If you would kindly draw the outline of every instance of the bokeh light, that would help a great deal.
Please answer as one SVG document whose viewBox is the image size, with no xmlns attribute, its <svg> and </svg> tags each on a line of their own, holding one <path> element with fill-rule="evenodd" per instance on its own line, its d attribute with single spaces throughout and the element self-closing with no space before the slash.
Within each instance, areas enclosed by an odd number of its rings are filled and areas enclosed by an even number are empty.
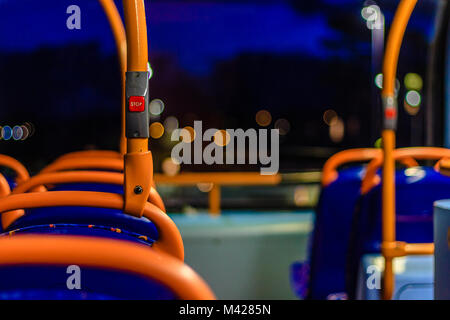
<svg viewBox="0 0 450 320">
<path fill-rule="evenodd" d="M 178 128 L 179 124 L 178 120 L 177 118 L 173 116 L 170 116 L 165 119 L 164 124 L 165 129 L 168 133 L 172 133 L 174 130 Z"/>
<path fill-rule="evenodd" d="M 256 113 L 256 121 L 258 124 L 259 125 L 264 127 L 269 126 L 272 120 L 272 117 L 269 111 L 265 110 L 261 110 Z"/>
<path fill-rule="evenodd" d="M 376 148 L 382 148 L 382 139 L 381 137 L 379 138 L 375 141 L 374 146 Z"/>
<path fill-rule="evenodd" d="M 405 98 L 406 103 L 413 107 L 418 107 L 421 103 L 421 97 L 420 93 L 414 90 L 411 90 L 407 92 Z"/>
<path fill-rule="evenodd" d="M 405 110 L 409 115 L 414 116 L 418 114 L 420 110 L 420 105 L 418 106 L 413 106 L 408 103 L 406 99 L 405 98 L 403 105 Z"/>
<path fill-rule="evenodd" d="M 344 136 L 345 128 L 343 120 L 337 116 L 336 120 L 333 120 L 329 127 L 329 134 L 330 138 L 333 142 L 338 143 L 342 141 Z"/>
<path fill-rule="evenodd" d="M 164 108 L 164 104 L 162 100 L 158 99 L 155 99 L 151 101 L 149 105 L 149 110 L 151 114 L 157 116 L 161 114 L 163 112 Z"/>
<path fill-rule="evenodd" d="M 230 134 L 225 130 L 217 130 L 215 134 L 214 135 L 214 143 L 219 146 L 226 146 L 230 141 Z"/>
<path fill-rule="evenodd" d="M 205 192 L 206 193 L 211 191 L 213 187 L 213 183 L 199 183 L 198 182 L 197 187 L 201 192 Z"/>
<path fill-rule="evenodd" d="M 280 135 L 286 135 L 290 130 L 290 124 L 288 120 L 281 118 L 283 119 L 278 119 L 275 123 L 275 129 L 278 129 Z"/>
<path fill-rule="evenodd" d="M 376 86 L 380 89 L 384 88 L 383 87 L 383 75 L 384 74 L 380 73 L 376 75 L 374 81 Z"/>
<path fill-rule="evenodd" d="M 25 122 L 24 125 L 25 126 L 27 127 L 29 133 L 29 137 L 33 136 L 35 132 L 35 130 L 34 125 L 30 122 Z"/>
<path fill-rule="evenodd" d="M 423 80 L 421 76 L 419 74 L 415 73 L 407 73 L 405 76 L 404 81 L 405 87 L 409 90 L 414 90 L 418 91 L 422 90 L 423 86 Z"/>
<path fill-rule="evenodd" d="M 7 140 L 11 139 L 13 132 L 12 128 L 10 126 L 6 125 L 7 126 L 3 126 L 1 132 L 2 138 L 5 140 Z"/>
<path fill-rule="evenodd" d="M 165 158 L 162 163 L 162 169 L 163 173 L 169 176 L 174 176 L 178 174 L 180 170 L 180 164 L 175 161 L 170 157 L 166 158 Z"/>
<path fill-rule="evenodd" d="M 185 126 L 181 132 L 180 136 L 181 136 L 183 142 L 187 143 L 191 143 L 195 138 L 196 134 L 194 128 L 190 126 Z"/>
<path fill-rule="evenodd" d="M 299 186 L 295 188 L 294 195 L 294 201 L 295 205 L 301 207 L 301 206 L 305 206 L 310 204 L 311 200 L 310 194 L 308 188 L 305 186 Z"/>
<path fill-rule="evenodd" d="M 159 139 L 164 133 L 164 126 L 159 122 L 155 122 L 151 124 L 149 129 L 150 131 L 150 136 L 154 139 Z"/>
<path fill-rule="evenodd" d="M 29 130 L 27 126 L 23 125 L 21 126 L 23 134 L 21 140 L 26 140 L 28 138 L 29 134 Z"/>
<path fill-rule="evenodd" d="M 338 119 L 337 113 L 333 110 L 331 109 L 329 109 L 325 111 L 323 115 L 323 120 L 326 124 L 330 126 L 332 123 Z"/>
<path fill-rule="evenodd" d="M 148 74 L 149 72 L 148 77 L 148 79 L 151 79 L 153 77 L 153 73 L 154 73 L 150 63 L 149 61 L 147 66 L 148 70 Z"/>
<path fill-rule="evenodd" d="M 20 125 L 15 125 L 11 127 L 10 125 L 0 126 L 0 140 L 9 140 L 11 139 L 17 141 L 23 141 L 30 137 L 31 136 L 30 132 L 34 133 L 34 127 L 31 123 L 27 122 L 24 123 L 26 124 Z"/>
<path fill-rule="evenodd" d="M 17 125 L 13 127 L 12 132 L 12 138 L 17 141 L 17 140 L 21 140 L 23 136 L 23 131 L 21 126 L 19 126 Z"/>
</svg>

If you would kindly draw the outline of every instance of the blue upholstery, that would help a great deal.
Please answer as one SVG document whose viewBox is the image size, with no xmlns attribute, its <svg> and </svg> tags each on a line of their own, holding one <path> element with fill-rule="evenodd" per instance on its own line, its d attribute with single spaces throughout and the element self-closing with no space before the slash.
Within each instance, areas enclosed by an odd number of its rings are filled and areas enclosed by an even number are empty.
<svg viewBox="0 0 450 320">
<path fill-rule="evenodd" d="M 350 298 L 355 297 L 355 292 L 359 263 L 365 253 L 380 253 L 381 231 L 381 186 L 377 186 L 364 196 L 360 195 L 361 179 L 364 170 L 364 166 L 356 166 L 339 171 L 338 179 L 329 185 L 322 189 L 317 208 L 315 224 L 310 246 L 310 257 L 307 263 L 293 265 L 292 274 L 292 282 L 297 293 L 301 298 L 324 299 L 337 294 L 348 293 Z M 450 198 L 450 178 L 442 175 L 430 167 L 416 167 L 407 169 L 398 170 L 396 174 L 397 239 L 401 241 L 418 242 L 433 242 L 433 229 L 432 222 L 433 202 L 440 199 Z"/>
<path fill-rule="evenodd" d="M 6 231 L 32 226 L 54 224 L 70 224 L 97 225 L 114 228 L 118 228 L 146 236 L 154 240 L 158 239 L 158 233 L 154 224 L 144 217 L 139 218 L 126 214 L 119 210 L 101 208 L 79 207 L 52 207 L 50 208 L 39 208 L 27 210 L 26 215 L 14 222 Z M 122 194 L 122 186 L 103 184 L 64 184 L 53 187 L 52 191 L 71 190 L 94 191 L 115 193 Z"/>
<path fill-rule="evenodd" d="M 396 215 L 397 219 L 396 230 L 396 240 L 414 243 L 426 243 L 433 242 L 433 203 L 437 200 L 450 198 L 450 179 L 429 167 L 417 167 L 396 171 Z M 380 184 L 360 199 L 360 208 L 355 212 L 350 241 L 347 269 L 347 285 L 350 298 L 355 296 L 356 276 L 361 259 L 364 254 L 380 252 L 381 240 L 381 188 Z"/>
<path fill-rule="evenodd" d="M 68 289 L 67 282 L 72 273 L 67 273 L 67 266 L 20 266 L 1 266 L 0 269 L 0 299 L 4 300 L 51 299 L 68 299 L 72 300 L 85 299 L 94 300 L 117 299 L 138 299 L 169 300 L 176 299 L 175 294 L 166 287 L 156 281 L 134 274 L 121 271 L 104 269 L 99 269 L 83 266 L 79 266 L 81 271 L 80 277 L 81 283 L 81 289 Z"/>
<path fill-rule="evenodd" d="M 328 295 L 335 293 L 341 292 L 345 290 L 345 270 L 347 247 L 351 227 L 352 215 L 359 196 L 362 176 L 364 172 L 364 166 L 356 166 L 341 170 L 340 169 L 338 178 L 329 185 L 322 189 L 318 204 L 316 211 L 316 216 L 315 225 L 312 237 L 310 263 L 310 278 L 306 297 L 313 299 L 326 299 Z M 308 268 L 306 265 L 302 268 Z"/>
<path fill-rule="evenodd" d="M 52 266 L 42 265 L 28 266 L 19 265 L 15 266 L 0 266 L 0 295 L 0 299 L 141 299 L 175 299 L 176 295 L 166 287 L 156 281 L 137 275 L 115 270 L 101 269 L 80 266 L 81 270 L 81 290 L 68 290 L 66 282 L 70 274 L 65 273 L 67 266 Z M 13 223 L 1 236 L 10 236 L 10 234 L 60 234 L 102 237 L 151 245 L 158 237 L 157 229 L 152 222 L 145 218 L 139 218 L 128 215 L 119 210 L 85 207 L 51 207 L 49 208 L 38 208 L 27 210 L 25 215 Z M 122 193 L 122 186 L 99 184 L 68 184 L 57 186 L 51 190 L 77 190 Z"/>
</svg>

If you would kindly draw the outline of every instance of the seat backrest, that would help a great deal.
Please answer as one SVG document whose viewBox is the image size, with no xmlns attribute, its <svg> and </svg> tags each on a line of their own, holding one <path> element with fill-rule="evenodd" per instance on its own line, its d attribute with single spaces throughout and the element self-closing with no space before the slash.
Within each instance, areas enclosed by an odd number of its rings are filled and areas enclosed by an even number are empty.
<svg viewBox="0 0 450 320">
<path fill-rule="evenodd" d="M 204 281 L 190 268 L 181 261 L 165 253 L 141 244 L 115 239 L 98 238 L 82 236 L 52 235 L 37 235 L 17 235 L 0 237 L 0 275 L 5 281 L 0 281 L 0 297 L 10 299 L 22 298 L 27 299 L 109 299 L 215 299 L 214 295 Z M 79 289 L 75 290 L 72 285 L 76 286 L 77 280 L 68 278 L 78 270 Z"/>
<path fill-rule="evenodd" d="M 317 207 L 313 234 L 311 239 L 310 268 L 310 275 L 308 293 L 308 297 L 312 299 L 325 299 L 331 294 L 345 291 L 345 268 L 348 237 L 349 238 L 352 215 L 360 193 L 361 181 L 365 166 L 360 165 L 340 170 L 338 178 L 330 184 L 322 188 L 321 193 Z"/>
<path fill-rule="evenodd" d="M 450 198 L 450 178 L 441 174 L 431 167 L 416 167 L 396 171 L 396 232 L 398 240 L 413 243 L 428 243 L 433 242 L 433 203 L 438 200 Z M 381 249 L 381 185 L 370 190 L 367 194 L 361 196 L 357 209 L 354 214 L 347 257 L 347 290 L 351 298 L 355 292 L 357 270 L 362 256 L 368 253 L 379 253 Z"/>
</svg>

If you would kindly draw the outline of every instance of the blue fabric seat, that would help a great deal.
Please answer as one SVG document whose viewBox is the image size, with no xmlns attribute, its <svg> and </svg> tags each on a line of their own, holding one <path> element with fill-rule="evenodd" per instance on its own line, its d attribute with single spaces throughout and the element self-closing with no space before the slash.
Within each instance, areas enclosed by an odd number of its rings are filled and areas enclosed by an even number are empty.
<svg viewBox="0 0 450 320">
<path fill-rule="evenodd" d="M 135 299 L 164 300 L 172 300 L 177 298 L 175 294 L 168 288 L 159 283 L 155 280 L 150 279 L 131 273 L 122 271 L 103 269 L 99 269 L 83 266 L 79 266 L 81 270 L 81 289 L 68 289 L 67 282 L 71 274 L 67 272 L 67 266 L 49 266 L 45 265 L 41 266 L 12 266 L 0 266 L 0 299 L 5 300 L 34 300 L 38 299 L 59 300 L 84 300 Z"/>
<path fill-rule="evenodd" d="M 304 269 L 301 272 L 303 279 L 297 279 L 304 284 L 297 287 L 297 294 L 303 298 L 318 299 L 325 299 L 331 294 L 345 291 L 345 272 L 347 245 L 349 237 L 353 212 L 360 194 L 361 180 L 365 170 L 365 166 L 359 165 L 340 170 L 337 179 L 329 185 L 322 189 L 317 207 L 314 228 L 310 244 L 310 255 L 309 262 L 301 267 Z"/>
<path fill-rule="evenodd" d="M 39 226 L 53 224 L 86 225 L 94 225 L 100 227 L 115 228 L 137 234 L 147 237 L 150 241 L 158 239 L 158 233 L 156 228 L 152 222 L 145 217 L 139 218 L 124 213 L 120 210 L 102 208 L 80 207 L 50 207 L 48 208 L 38 208 L 27 210 L 25 215 L 17 220 L 4 231 L 10 231 L 35 226 Z M 103 184 L 63 184 L 52 188 L 53 191 L 70 190 L 93 191 L 116 193 L 120 194 L 123 192 L 122 186 Z"/>
<path fill-rule="evenodd" d="M 450 178 L 441 174 L 430 167 L 416 167 L 396 171 L 396 240 L 414 243 L 428 243 L 433 242 L 433 203 L 438 200 L 450 198 Z M 350 296 L 354 298 L 359 264 L 363 255 L 373 253 L 380 253 L 381 241 L 381 184 L 370 191 L 359 200 L 359 208 L 355 211 L 350 238 L 349 251 L 347 257 L 347 290 Z"/>
</svg>

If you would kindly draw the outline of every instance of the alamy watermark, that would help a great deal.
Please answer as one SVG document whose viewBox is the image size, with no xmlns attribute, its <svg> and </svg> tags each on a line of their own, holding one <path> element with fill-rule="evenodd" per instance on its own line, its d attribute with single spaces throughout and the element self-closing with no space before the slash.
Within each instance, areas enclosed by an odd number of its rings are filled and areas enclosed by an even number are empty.
<svg viewBox="0 0 450 320">
<path fill-rule="evenodd" d="M 213 128 L 203 131 L 202 121 L 194 121 L 194 128 L 193 132 L 186 129 L 176 129 L 172 132 L 171 141 L 179 141 L 172 150 L 171 155 L 172 159 L 180 164 L 205 164 L 209 165 L 216 164 L 261 164 L 260 173 L 263 175 L 273 175 L 279 172 L 279 129 L 248 129 L 244 131 L 243 129 L 227 129 L 223 131 Z M 203 142 L 210 142 L 204 148 L 203 147 Z M 193 158 L 192 155 L 192 144 L 193 146 Z"/>
<path fill-rule="evenodd" d="M 69 30 L 71 30 L 75 29 L 80 30 L 81 28 L 81 10 L 79 6 L 75 5 L 71 5 L 67 7 L 66 12 L 66 13 L 71 15 L 66 19 L 66 25 Z"/>
<path fill-rule="evenodd" d="M 381 270 L 379 266 L 375 265 L 369 265 L 366 270 L 368 276 L 366 281 L 366 285 L 369 290 L 372 290 L 377 289 L 377 290 L 381 289 Z"/>
<path fill-rule="evenodd" d="M 66 273 L 71 275 L 66 279 L 66 285 L 69 290 L 73 290 L 75 289 L 80 290 L 81 288 L 81 270 L 79 266 L 77 265 L 71 265 L 67 267 L 66 272 Z"/>
</svg>

